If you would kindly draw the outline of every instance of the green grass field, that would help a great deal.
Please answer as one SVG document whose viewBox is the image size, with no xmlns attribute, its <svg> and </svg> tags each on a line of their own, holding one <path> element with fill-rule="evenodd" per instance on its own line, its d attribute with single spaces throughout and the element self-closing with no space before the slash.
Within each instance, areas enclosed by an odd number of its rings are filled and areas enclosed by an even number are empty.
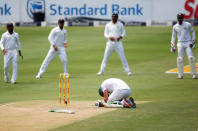
<svg viewBox="0 0 198 131">
<path fill-rule="evenodd" d="M 177 79 L 177 74 L 164 74 L 166 70 L 176 67 L 176 60 L 177 54 L 171 54 L 170 49 L 171 27 L 126 27 L 126 36 L 123 40 L 125 50 L 125 54 L 133 74 L 132 76 L 127 76 L 124 72 L 120 61 L 116 53 L 114 52 L 108 63 L 105 74 L 101 76 L 95 76 L 99 70 L 104 52 L 106 40 L 103 35 L 104 27 L 65 27 L 68 31 L 68 40 L 69 46 L 67 50 L 67 54 L 69 65 L 69 72 L 71 75 L 71 100 L 95 100 L 100 99 L 98 93 L 98 89 L 103 80 L 113 77 L 120 78 L 130 85 L 132 92 L 132 96 L 139 101 L 153 101 L 149 103 L 137 105 L 137 108 L 132 110 L 125 109 L 121 109 L 108 113 L 54 129 L 53 131 L 66 130 L 70 131 L 74 130 L 89 131 L 101 131 L 105 130 L 110 131 L 170 131 L 198 131 L 198 80 L 193 80 L 191 75 L 186 74 L 182 80 Z M 50 45 L 47 39 L 49 32 L 52 27 L 16 27 L 15 31 L 19 33 L 22 47 L 22 52 L 24 56 L 24 60 L 18 59 L 19 69 L 17 84 L 13 85 L 12 84 L 3 82 L 3 56 L 0 52 L 0 104 L 11 102 L 33 100 L 58 100 L 58 74 L 64 71 L 58 56 L 52 61 L 42 79 L 37 80 L 35 77 L 38 72 L 39 68 L 49 49 Z M 198 49 L 194 49 L 193 51 L 196 58 L 198 59 Z M 4 27 L 0 27 L 0 34 L 6 31 Z M 198 34 L 198 27 L 194 27 L 194 28 Z M 187 57 L 184 64 L 188 64 Z"/>
</svg>

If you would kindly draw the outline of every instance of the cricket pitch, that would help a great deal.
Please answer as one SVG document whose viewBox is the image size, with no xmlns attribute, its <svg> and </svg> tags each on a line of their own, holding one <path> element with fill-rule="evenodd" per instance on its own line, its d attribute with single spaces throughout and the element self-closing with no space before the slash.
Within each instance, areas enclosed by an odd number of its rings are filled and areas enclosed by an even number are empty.
<svg viewBox="0 0 198 131">
<path fill-rule="evenodd" d="M 94 107 L 94 102 L 96 101 L 72 101 L 69 107 L 68 108 L 76 113 L 74 114 L 58 113 L 48 112 L 49 109 L 59 108 L 63 108 L 64 109 L 63 107 L 58 107 L 57 101 L 52 101 L 37 100 L 33 101 L 27 101 L 11 103 L 4 104 L 0 104 L 0 130 L 3 131 L 8 131 L 12 130 L 17 131 L 43 131 L 55 128 L 69 124 L 73 123 L 74 122 L 82 120 L 111 111 L 118 110 L 114 108 L 100 108 Z M 141 102 L 136 102 L 137 104 L 144 103 L 146 103 L 143 101 L 139 101 Z"/>
</svg>

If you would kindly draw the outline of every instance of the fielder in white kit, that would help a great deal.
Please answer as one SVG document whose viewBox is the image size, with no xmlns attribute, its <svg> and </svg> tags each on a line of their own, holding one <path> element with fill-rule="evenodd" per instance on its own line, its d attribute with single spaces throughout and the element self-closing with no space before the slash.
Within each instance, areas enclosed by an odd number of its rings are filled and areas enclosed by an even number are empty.
<svg viewBox="0 0 198 131">
<path fill-rule="evenodd" d="M 64 72 L 65 74 L 68 73 L 67 58 L 65 50 L 65 47 L 68 47 L 67 38 L 67 32 L 64 28 L 64 20 L 59 18 L 58 23 L 59 26 L 52 29 L 48 37 L 48 39 L 51 45 L 51 47 L 49 51 L 40 68 L 40 70 L 37 76 L 36 77 L 37 79 L 41 78 L 43 74 L 46 70 L 49 64 L 56 54 L 58 54 L 62 63 L 63 63 L 64 68 Z"/>
<path fill-rule="evenodd" d="M 190 23 L 183 21 L 184 17 L 185 16 L 181 13 L 180 13 L 178 14 L 177 15 L 177 20 L 178 20 L 177 24 L 173 26 L 172 34 L 171 45 L 171 52 L 175 52 L 176 50 L 174 43 L 176 39 L 177 36 L 178 40 L 177 46 L 178 50 L 177 64 L 178 68 L 178 77 L 179 79 L 183 79 L 184 74 L 183 73 L 184 54 L 185 53 L 187 54 L 191 70 L 192 76 L 193 74 L 192 78 L 195 79 L 197 78 L 196 68 L 196 64 L 194 54 L 193 56 L 192 48 L 195 48 L 195 31 L 193 29 L 192 25 Z M 190 32 L 192 36 L 192 40 L 190 34 Z"/>
<path fill-rule="evenodd" d="M 106 79 L 101 85 L 99 89 L 99 92 L 100 96 L 104 97 L 104 99 L 103 101 L 99 101 L 101 102 L 100 104 L 104 105 L 106 107 L 122 107 L 135 108 L 136 106 L 132 97 L 131 96 L 128 101 L 127 99 L 131 94 L 131 90 L 129 86 L 123 81 L 121 79 L 115 78 L 109 78 L 111 79 Z M 119 102 L 120 104 L 120 105 L 118 104 Z"/>
<path fill-rule="evenodd" d="M 7 26 L 7 32 L 3 33 L 1 39 L 0 46 L 3 52 L 4 56 L 4 80 L 7 84 L 9 78 L 9 74 L 8 70 L 10 65 L 11 60 L 12 61 L 13 69 L 11 81 L 12 84 L 15 84 L 16 82 L 18 70 L 17 57 L 17 50 L 18 48 L 18 52 L 22 59 L 23 59 L 23 57 L 21 51 L 21 47 L 19 39 L 19 37 L 18 33 L 14 32 L 14 28 L 13 23 L 8 23 Z"/>
<path fill-rule="evenodd" d="M 96 74 L 98 75 L 102 75 L 104 72 L 109 58 L 114 50 L 116 51 L 116 52 L 119 56 L 123 66 L 124 70 L 127 74 L 127 75 L 131 75 L 130 69 L 127 61 L 125 57 L 123 45 L 121 39 L 126 35 L 124 27 L 122 23 L 118 21 L 118 14 L 113 14 L 112 17 L 112 21 L 106 24 L 105 28 L 104 35 L 108 40 L 107 44 L 106 42 L 106 47 L 103 60 L 101 66 L 100 71 Z"/>
</svg>

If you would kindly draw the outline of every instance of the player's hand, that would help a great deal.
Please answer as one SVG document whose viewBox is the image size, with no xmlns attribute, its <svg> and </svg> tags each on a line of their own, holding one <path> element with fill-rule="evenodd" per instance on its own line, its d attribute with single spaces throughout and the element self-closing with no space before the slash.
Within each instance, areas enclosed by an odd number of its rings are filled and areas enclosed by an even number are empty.
<svg viewBox="0 0 198 131">
<path fill-rule="evenodd" d="M 119 41 L 123 38 L 121 36 L 117 38 L 117 41 Z"/>
<path fill-rule="evenodd" d="M 64 43 L 64 47 L 68 47 L 68 43 Z"/>
<path fill-rule="evenodd" d="M 175 47 L 171 47 L 171 53 L 175 53 L 176 52 L 176 48 Z"/>
<path fill-rule="evenodd" d="M 23 56 L 20 50 L 18 51 L 20 58 L 21 56 L 22 61 L 23 60 Z"/>
<path fill-rule="evenodd" d="M 104 97 L 104 102 L 107 102 L 108 101 L 108 97 Z"/>
<path fill-rule="evenodd" d="M 115 38 L 114 37 L 110 37 L 108 38 L 112 41 L 115 41 Z"/>
<path fill-rule="evenodd" d="M 4 48 L 3 51 L 4 56 L 7 52 Z"/>
<path fill-rule="evenodd" d="M 195 41 L 194 39 L 190 45 L 191 48 L 195 48 Z"/>
<path fill-rule="evenodd" d="M 56 45 L 53 45 L 54 50 L 57 51 L 58 49 Z"/>
</svg>

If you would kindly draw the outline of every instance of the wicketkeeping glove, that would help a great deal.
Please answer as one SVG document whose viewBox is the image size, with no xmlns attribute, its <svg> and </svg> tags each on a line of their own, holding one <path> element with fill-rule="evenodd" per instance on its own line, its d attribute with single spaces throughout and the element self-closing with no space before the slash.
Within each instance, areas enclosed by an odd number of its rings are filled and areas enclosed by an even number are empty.
<svg viewBox="0 0 198 131">
<path fill-rule="evenodd" d="M 171 43 L 171 53 L 177 52 L 176 51 L 176 49 L 173 43 Z"/>
<path fill-rule="evenodd" d="M 175 47 L 171 47 L 171 53 L 175 53 L 176 52 L 176 48 Z"/>
</svg>

